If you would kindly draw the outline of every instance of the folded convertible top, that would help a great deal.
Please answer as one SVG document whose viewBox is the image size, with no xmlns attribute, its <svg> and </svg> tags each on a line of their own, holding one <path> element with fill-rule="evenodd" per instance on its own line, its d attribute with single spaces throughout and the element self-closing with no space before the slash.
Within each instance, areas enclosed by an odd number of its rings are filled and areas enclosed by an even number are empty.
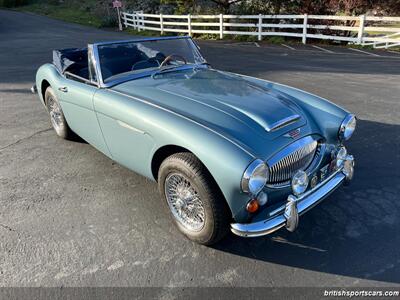
<svg viewBox="0 0 400 300">
<path fill-rule="evenodd" d="M 77 64 L 80 65 L 86 65 L 87 67 L 88 61 L 87 52 L 87 48 L 68 48 L 70 49 L 54 50 L 53 51 L 53 63 L 62 75 L 70 66 Z"/>
</svg>

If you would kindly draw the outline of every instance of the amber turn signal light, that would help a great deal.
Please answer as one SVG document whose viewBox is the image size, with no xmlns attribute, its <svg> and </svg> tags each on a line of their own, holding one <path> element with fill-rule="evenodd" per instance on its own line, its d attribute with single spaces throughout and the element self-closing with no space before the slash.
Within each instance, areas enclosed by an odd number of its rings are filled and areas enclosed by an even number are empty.
<svg viewBox="0 0 400 300">
<path fill-rule="evenodd" d="M 246 207 L 246 209 L 248 212 L 252 213 L 256 212 L 259 208 L 259 203 L 258 203 L 257 199 L 253 199 L 249 201 Z"/>
</svg>

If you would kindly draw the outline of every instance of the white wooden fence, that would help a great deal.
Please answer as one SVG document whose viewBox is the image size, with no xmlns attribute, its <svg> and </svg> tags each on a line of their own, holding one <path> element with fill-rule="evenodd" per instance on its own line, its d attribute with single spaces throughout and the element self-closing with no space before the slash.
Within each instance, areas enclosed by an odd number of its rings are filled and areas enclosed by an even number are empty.
<svg viewBox="0 0 400 300">
<path fill-rule="evenodd" d="M 398 33 L 391 34 L 384 36 L 378 41 L 367 42 L 363 42 L 362 46 L 363 45 L 371 45 L 375 48 L 384 48 L 386 49 L 390 47 L 400 47 L 400 32 L 396 32 Z"/>
<path fill-rule="evenodd" d="M 215 34 L 221 39 L 226 35 L 240 35 L 255 36 L 260 41 L 266 36 L 277 36 L 301 38 L 304 45 L 308 39 L 326 39 L 360 44 L 385 42 L 389 46 L 400 42 L 400 24 L 396 27 L 386 26 L 392 22 L 400 23 L 400 17 L 376 17 L 363 15 L 359 16 L 303 15 L 209 15 L 176 15 L 148 14 L 137 12 L 122 12 L 122 21 L 125 27 L 132 27 L 137 30 L 148 30 L 159 31 L 161 35 L 167 32 L 185 33 L 191 36 L 195 34 Z M 372 31 L 374 35 L 367 34 Z"/>
</svg>

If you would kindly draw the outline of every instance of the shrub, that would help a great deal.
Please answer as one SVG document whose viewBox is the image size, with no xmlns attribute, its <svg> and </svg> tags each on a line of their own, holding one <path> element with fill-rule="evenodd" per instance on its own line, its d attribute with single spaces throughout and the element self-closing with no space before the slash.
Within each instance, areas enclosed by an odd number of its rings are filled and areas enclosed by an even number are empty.
<svg viewBox="0 0 400 300">
<path fill-rule="evenodd" d="M 233 39 L 241 42 L 255 42 L 259 39 L 255 36 L 249 35 L 233 35 Z"/>
<path fill-rule="evenodd" d="M 113 27 L 117 26 L 118 22 L 116 17 L 110 16 L 105 16 L 101 18 L 100 19 L 100 23 L 101 21 L 100 27 Z"/>
</svg>

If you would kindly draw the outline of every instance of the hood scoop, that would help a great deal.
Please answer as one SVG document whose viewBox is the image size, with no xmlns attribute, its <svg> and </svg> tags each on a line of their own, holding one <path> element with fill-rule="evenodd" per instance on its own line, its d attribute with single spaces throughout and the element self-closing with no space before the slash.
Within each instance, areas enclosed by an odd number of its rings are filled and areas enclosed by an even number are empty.
<svg viewBox="0 0 400 300">
<path fill-rule="evenodd" d="M 284 118 L 278 121 L 277 121 L 269 126 L 265 126 L 266 131 L 271 132 L 279 129 L 291 124 L 295 122 L 301 118 L 301 116 L 297 114 L 294 114 L 294 115 Z"/>
<path fill-rule="evenodd" d="M 147 99 L 153 103 L 188 118 L 238 141 L 244 145 L 250 145 L 255 148 L 264 145 L 262 141 L 279 139 L 283 134 L 306 124 L 308 119 L 304 117 L 302 109 L 289 97 L 275 90 L 260 84 L 256 84 L 244 79 L 240 79 L 222 72 L 207 69 L 195 72 L 190 71 L 171 73 L 164 73 L 164 76 L 155 80 L 150 77 L 138 80 L 134 80 L 118 85 L 112 89 L 140 98 Z M 288 141 L 283 137 L 284 142 Z"/>
<path fill-rule="evenodd" d="M 297 122 L 297 121 L 301 120 L 301 115 L 296 113 L 290 103 L 282 99 L 278 102 L 276 98 L 269 99 L 263 103 L 259 103 L 259 105 L 250 105 L 250 106 L 243 104 L 241 105 L 237 103 L 229 103 L 225 98 L 225 101 L 217 98 L 216 101 L 222 105 L 230 108 L 238 112 L 259 124 L 265 131 L 269 132 L 273 132 Z M 260 109 L 260 107 L 264 107 L 264 110 Z M 257 99 L 253 100 L 257 102 Z M 255 106 L 256 108 L 252 107 Z"/>
</svg>

